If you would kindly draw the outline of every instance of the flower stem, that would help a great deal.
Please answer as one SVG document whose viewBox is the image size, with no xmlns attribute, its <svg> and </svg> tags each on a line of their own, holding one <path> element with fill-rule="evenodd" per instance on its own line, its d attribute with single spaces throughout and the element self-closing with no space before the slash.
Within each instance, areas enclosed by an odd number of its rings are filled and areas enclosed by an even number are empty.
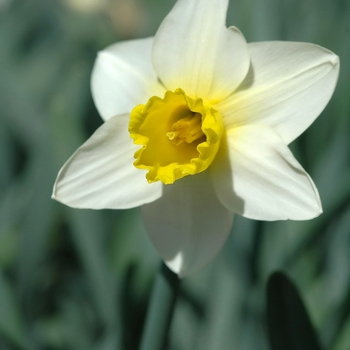
<svg viewBox="0 0 350 350">
<path fill-rule="evenodd" d="M 168 269 L 166 265 L 163 263 L 157 276 L 153 287 L 150 301 L 147 312 L 146 319 L 141 342 L 140 350 L 161 350 L 165 349 L 174 308 L 177 297 L 178 296 L 180 281 L 177 275 Z"/>
</svg>

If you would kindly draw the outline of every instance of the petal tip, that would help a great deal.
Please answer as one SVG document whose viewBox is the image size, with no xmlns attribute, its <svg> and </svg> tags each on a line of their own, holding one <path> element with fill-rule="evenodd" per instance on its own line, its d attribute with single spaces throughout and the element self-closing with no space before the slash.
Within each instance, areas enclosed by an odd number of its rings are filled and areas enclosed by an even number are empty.
<svg viewBox="0 0 350 350">
<path fill-rule="evenodd" d="M 316 213 L 315 218 L 321 215 L 322 213 L 323 215 L 323 209 L 321 203 L 319 203 L 319 205 L 316 210 Z"/>
<path fill-rule="evenodd" d="M 51 199 L 56 200 L 57 200 L 56 191 L 57 193 L 56 188 L 57 180 L 56 180 L 53 187 L 51 197 Z"/>
<path fill-rule="evenodd" d="M 300 213 L 294 216 L 292 214 L 291 216 L 287 218 L 287 220 L 302 221 L 306 221 L 310 220 L 315 219 L 320 216 L 323 212 L 322 205 L 320 201 L 318 199 L 318 203 L 316 204 L 311 208 L 310 207 L 310 211 L 304 213 L 304 215 Z"/>
<path fill-rule="evenodd" d="M 333 69 L 339 70 L 340 63 L 340 59 L 338 55 L 337 55 L 331 51 L 327 49 L 323 48 L 322 49 L 328 53 L 328 57 L 326 57 L 324 62 L 329 64 L 331 65 Z"/>
<path fill-rule="evenodd" d="M 333 53 L 332 54 L 330 59 L 330 63 L 334 66 L 338 66 L 340 64 L 340 60 L 339 56 Z"/>
<path fill-rule="evenodd" d="M 70 206 L 70 204 L 69 203 L 64 201 L 58 193 L 57 186 L 57 179 L 54 185 L 53 190 L 51 195 L 51 199 L 63 204 Z"/>
</svg>

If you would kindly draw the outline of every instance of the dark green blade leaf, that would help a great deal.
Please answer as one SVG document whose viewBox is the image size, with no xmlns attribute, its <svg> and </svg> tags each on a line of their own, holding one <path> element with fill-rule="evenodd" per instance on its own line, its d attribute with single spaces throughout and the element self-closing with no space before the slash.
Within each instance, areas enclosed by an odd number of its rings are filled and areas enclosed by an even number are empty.
<svg viewBox="0 0 350 350">
<path fill-rule="evenodd" d="M 267 287 L 267 319 L 270 344 L 272 350 L 320 350 L 322 349 L 319 343 L 317 336 L 298 291 L 291 281 L 281 272 L 276 272 L 270 276 Z"/>
</svg>

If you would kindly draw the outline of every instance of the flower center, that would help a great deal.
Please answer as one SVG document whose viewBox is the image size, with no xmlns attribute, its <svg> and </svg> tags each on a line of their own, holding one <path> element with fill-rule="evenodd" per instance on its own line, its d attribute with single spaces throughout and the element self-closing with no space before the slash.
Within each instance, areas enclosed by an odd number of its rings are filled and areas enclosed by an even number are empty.
<svg viewBox="0 0 350 350">
<path fill-rule="evenodd" d="M 173 144 L 178 145 L 184 142 L 190 143 L 205 136 L 201 128 L 202 121 L 201 123 L 202 116 L 198 113 L 194 113 L 193 116 L 190 115 L 179 120 L 172 125 L 171 131 L 166 133 L 166 136 L 171 140 Z"/>
<path fill-rule="evenodd" d="M 193 99 L 186 95 L 183 90 L 178 89 L 173 92 L 167 91 L 163 99 L 156 96 L 151 97 L 145 105 L 139 105 L 134 108 L 130 115 L 129 129 L 130 135 L 135 144 L 143 146 L 134 154 L 136 168 L 148 170 L 146 177 L 149 182 L 161 181 L 165 184 L 170 184 L 184 176 L 197 174 L 207 169 L 214 159 L 219 147 L 224 128 L 220 114 L 214 109 L 204 105 L 202 99 Z"/>
</svg>

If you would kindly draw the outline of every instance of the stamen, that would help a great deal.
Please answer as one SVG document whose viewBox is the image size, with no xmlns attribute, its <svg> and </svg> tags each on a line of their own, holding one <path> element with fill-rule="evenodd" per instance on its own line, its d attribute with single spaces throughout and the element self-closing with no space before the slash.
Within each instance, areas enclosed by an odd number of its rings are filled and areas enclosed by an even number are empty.
<svg viewBox="0 0 350 350">
<path fill-rule="evenodd" d="M 171 140 L 173 144 L 178 145 L 184 142 L 188 143 L 192 143 L 192 142 L 201 138 L 205 136 L 201 129 L 202 117 L 200 113 L 194 113 L 179 120 L 173 124 L 170 131 L 165 134 Z"/>
</svg>

